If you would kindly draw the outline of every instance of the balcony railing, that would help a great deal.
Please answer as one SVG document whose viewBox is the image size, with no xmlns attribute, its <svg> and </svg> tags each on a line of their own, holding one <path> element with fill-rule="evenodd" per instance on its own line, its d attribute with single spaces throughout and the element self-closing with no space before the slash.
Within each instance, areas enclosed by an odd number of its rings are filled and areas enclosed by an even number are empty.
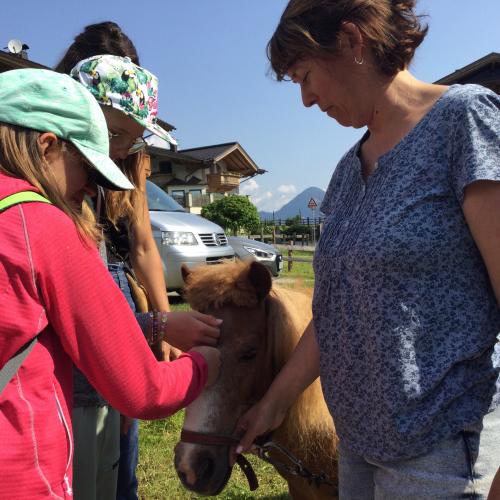
<svg viewBox="0 0 500 500">
<path fill-rule="evenodd" d="M 220 173 L 207 174 L 207 179 L 208 189 L 213 192 L 223 193 L 234 189 L 239 187 L 241 175 L 237 173 L 231 172 L 226 172 Z"/>
</svg>

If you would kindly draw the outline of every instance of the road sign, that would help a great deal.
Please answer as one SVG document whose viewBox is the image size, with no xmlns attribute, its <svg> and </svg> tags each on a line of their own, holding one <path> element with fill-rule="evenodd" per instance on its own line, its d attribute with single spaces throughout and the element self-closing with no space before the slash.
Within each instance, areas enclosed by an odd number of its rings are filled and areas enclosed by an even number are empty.
<svg viewBox="0 0 500 500">
<path fill-rule="evenodd" d="M 314 198 L 310 198 L 310 199 L 307 205 L 309 209 L 314 210 L 318 207 L 318 205 Z"/>
</svg>

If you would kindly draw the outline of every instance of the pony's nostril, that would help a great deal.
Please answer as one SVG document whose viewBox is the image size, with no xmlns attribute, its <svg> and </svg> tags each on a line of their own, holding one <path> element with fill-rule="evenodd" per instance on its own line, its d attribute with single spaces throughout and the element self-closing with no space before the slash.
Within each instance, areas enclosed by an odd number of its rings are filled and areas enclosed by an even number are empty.
<svg viewBox="0 0 500 500">
<path fill-rule="evenodd" d="M 199 463 L 199 478 L 201 481 L 205 481 L 209 480 L 212 476 L 214 472 L 215 467 L 214 460 L 209 457 L 204 457 Z"/>
<path fill-rule="evenodd" d="M 183 472 L 178 470 L 177 473 L 180 480 L 183 484 L 186 484 L 186 474 Z"/>
<path fill-rule="evenodd" d="M 177 467 L 177 474 L 179 478 L 182 483 L 183 484 L 188 487 L 194 485 L 196 481 L 196 474 L 190 469 L 184 469 L 184 471 L 181 467 Z"/>
</svg>

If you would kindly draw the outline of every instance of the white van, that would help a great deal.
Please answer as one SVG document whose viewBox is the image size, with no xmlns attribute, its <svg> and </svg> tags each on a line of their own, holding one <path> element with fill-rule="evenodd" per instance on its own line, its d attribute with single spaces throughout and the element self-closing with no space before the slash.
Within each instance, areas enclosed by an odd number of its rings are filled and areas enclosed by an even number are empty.
<svg viewBox="0 0 500 500">
<path fill-rule="evenodd" d="M 182 290 L 183 282 L 180 265 L 185 264 L 191 268 L 201 265 L 214 264 L 227 260 L 234 260 L 234 252 L 228 241 L 223 229 L 219 226 L 197 215 L 189 213 L 171 197 L 160 188 L 150 181 L 146 181 L 150 219 L 154 237 L 161 255 L 164 273 L 168 290 Z"/>
</svg>

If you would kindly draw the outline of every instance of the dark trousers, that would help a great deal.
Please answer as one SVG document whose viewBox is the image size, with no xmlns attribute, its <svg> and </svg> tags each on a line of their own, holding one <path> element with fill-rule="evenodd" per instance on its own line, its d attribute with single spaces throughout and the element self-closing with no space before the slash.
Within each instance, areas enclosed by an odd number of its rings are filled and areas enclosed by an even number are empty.
<svg viewBox="0 0 500 500">
<path fill-rule="evenodd" d="M 120 439 L 120 457 L 118 473 L 117 500 L 138 500 L 138 483 L 136 475 L 136 469 L 138 462 L 139 445 L 138 440 L 138 421 L 134 418 L 127 434 L 121 434 Z M 121 290 L 133 311 L 135 312 L 135 306 L 131 294 L 127 279 L 123 268 L 123 264 L 119 263 L 108 264 L 108 268 L 114 280 Z"/>
</svg>

